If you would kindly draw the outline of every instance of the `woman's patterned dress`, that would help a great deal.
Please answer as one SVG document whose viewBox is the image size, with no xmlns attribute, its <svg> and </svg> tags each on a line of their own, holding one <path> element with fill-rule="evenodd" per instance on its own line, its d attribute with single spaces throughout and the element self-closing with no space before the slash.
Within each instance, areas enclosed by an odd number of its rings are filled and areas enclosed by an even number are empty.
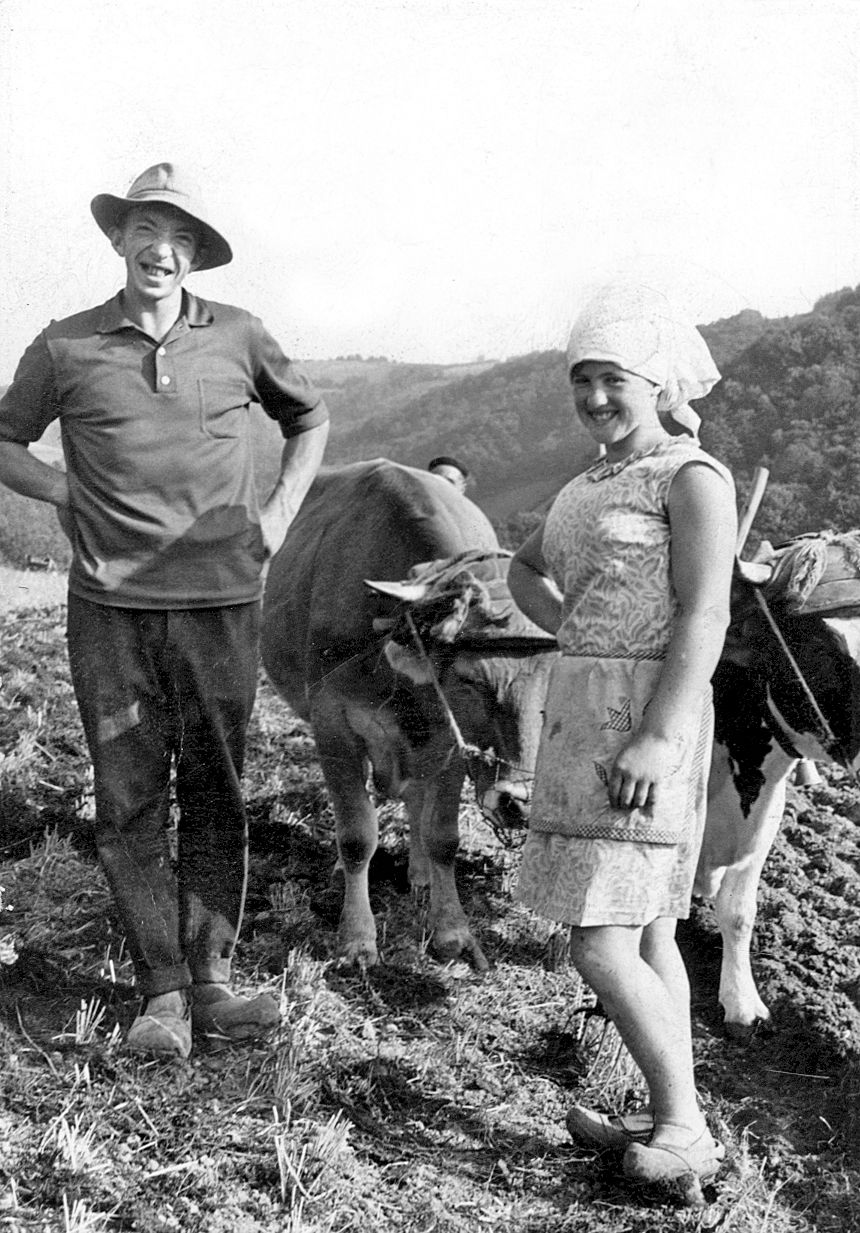
<svg viewBox="0 0 860 1233">
<path fill-rule="evenodd" d="M 578 925 L 644 925 L 659 917 L 686 917 L 704 823 L 712 722 L 710 691 L 702 700 L 701 722 L 688 741 L 654 808 L 623 810 L 609 806 L 606 784 L 614 758 L 637 728 L 660 675 L 678 607 L 671 579 L 668 492 L 680 468 L 693 462 L 711 467 L 732 486 L 728 471 L 687 437 L 671 437 L 614 465 L 601 460 L 562 489 L 547 518 L 543 541 L 543 554 L 565 600 L 558 639 L 562 654 L 551 679 L 537 768 L 529 831 L 515 895 L 521 903 L 551 919 Z"/>
</svg>

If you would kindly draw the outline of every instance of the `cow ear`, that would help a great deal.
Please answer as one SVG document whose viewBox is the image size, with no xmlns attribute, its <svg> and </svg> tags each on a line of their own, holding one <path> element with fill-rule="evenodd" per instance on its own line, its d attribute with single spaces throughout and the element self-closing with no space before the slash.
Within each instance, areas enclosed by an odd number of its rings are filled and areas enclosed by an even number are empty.
<svg viewBox="0 0 860 1233">
<path fill-rule="evenodd" d="M 386 644 L 384 650 L 385 656 L 393 670 L 397 673 L 406 677 L 415 684 L 422 685 L 429 684 L 433 679 L 434 671 L 431 663 L 395 641 L 389 640 Z"/>
<path fill-rule="evenodd" d="M 424 599 L 430 589 L 426 583 L 391 581 L 384 580 L 378 581 L 364 580 L 366 585 L 376 592 L 387 595 L 406 603 L 413 603 Z"/>
</svg>

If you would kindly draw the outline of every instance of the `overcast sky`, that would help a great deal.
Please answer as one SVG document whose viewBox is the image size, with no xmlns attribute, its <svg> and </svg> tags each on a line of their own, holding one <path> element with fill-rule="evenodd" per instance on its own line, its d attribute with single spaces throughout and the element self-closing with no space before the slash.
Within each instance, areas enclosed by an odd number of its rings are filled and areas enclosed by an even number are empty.
<svg viewBox="0 0 860 1233">
<path fill-rule="evenodd" d="M 124 193 L 137 173 L 159 159 L 193 164 L 215 223 L 234 245 L 235 261 L 223 270 L 192 276 L 192 291 L 238 304 L 261 316 L 293 356 L 324 357 L 353 352 L 449 362 L 559 346 L 587 287 L 623 271 L 664 285 L 702 322 L 754 306 L 769 315 L 803 312 L 823 293 L 860 282 L 860 3 L 853 0 L 207 0 L 0 0 L 0 382 L 8 380 L 21 350 L 47 321 L 104 300 L 121 284 L 123 268 L 90 217 L 89 200 L 98 192 Z"/>
</svg>

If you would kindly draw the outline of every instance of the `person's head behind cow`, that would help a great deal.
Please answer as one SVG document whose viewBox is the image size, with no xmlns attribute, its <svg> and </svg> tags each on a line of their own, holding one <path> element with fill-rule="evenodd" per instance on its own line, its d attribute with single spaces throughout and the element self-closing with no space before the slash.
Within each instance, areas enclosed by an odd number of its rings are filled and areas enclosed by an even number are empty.
<svg viewBox="0 0 860 1233">
<path fill-rule="evenodd" d="M 460 493 L 465 493 L 471 477 L 468 468 L 454 457 L 444 455 L 433 458 L 428 465 L 428 471 L 439 478 L 443 479 L 454 486 Z"/>
</svg>

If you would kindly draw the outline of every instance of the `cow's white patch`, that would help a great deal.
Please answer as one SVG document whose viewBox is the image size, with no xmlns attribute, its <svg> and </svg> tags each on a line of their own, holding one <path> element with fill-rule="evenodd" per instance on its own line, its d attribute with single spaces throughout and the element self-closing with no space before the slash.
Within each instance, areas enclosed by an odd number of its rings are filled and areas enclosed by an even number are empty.
<svg viewBox="0 0 860 1233">
<path fill-rule="evenodd" d="M 860 663 L 860 622 L 856 618 L 841 618 L 827 616 L 823 622 L 834 635 L 842 651 L 852 660 L 856 663 Z"/>
<path fill-rule="evenodd" d="M 767 703 L 768 709 L 780 728 L 799 755 L 806 758 L 828 762 L 831 756 L 816 735 L 812 733 L 799 731 L 792 726 L 776 705 L 768 685 L 767 692 Z"/>
<path fill-rule="evenodd" d="M 138 725 L 140 721 L 139 711 L 140 705 L 137 700 L 128 707 L 101 718 L 98 724 L 98 742 L 102 744 L 117 739 Z"/>
</svg>

